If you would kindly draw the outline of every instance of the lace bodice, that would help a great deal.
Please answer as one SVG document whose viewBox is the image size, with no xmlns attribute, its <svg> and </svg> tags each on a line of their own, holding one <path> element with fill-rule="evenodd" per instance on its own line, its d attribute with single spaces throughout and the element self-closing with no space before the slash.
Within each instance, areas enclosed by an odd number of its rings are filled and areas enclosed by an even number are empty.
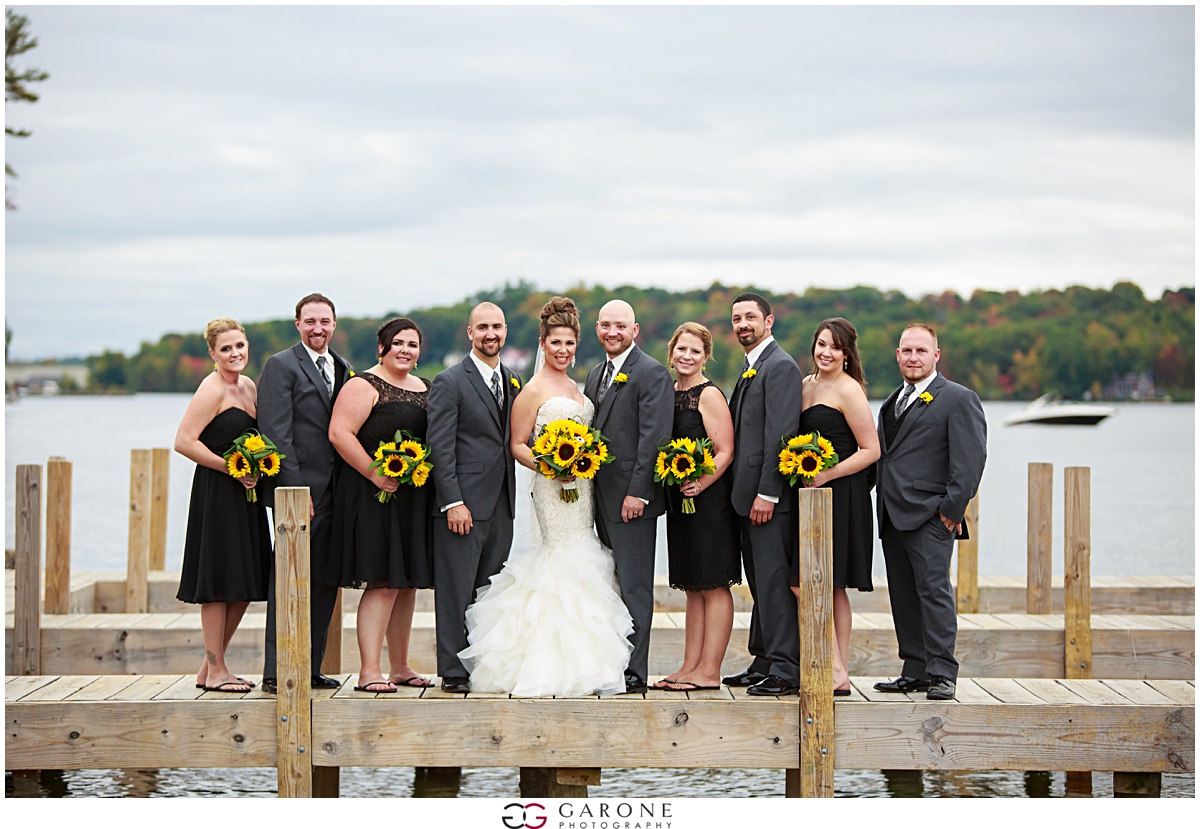
<svg viewBox="0 0 1200 829">
<path fill-rule="evenodd" d="M 546 400 L 538 410 L 535 421 L 535 434 L 545 425 L 555 420 L 562 419 L 572 419 L 590 426 L 594 416 L 594 407 L 590 399 L 585 397 L 582 404 L 564 396 L 555 396 Z"/>
<path fill-rule="evenodd" d="M 425 390 L 418 392 L 398 387 L 393 385 L 383 378 L 368 371 L 358 375 L 369 382 L 380 396 L 376 405 L 381 405 L 396 402 L 405 402 L 414 404 L 423 409 L 427 409 L 429 382 L 419 377 L 425 385 Z"/>
<path fill-rule="evenodd" d="M 572 503 L 563 502 L 560 497 L 561 484 L 538 474 L 534 477 L 532 495 L 541 543 L 550 549 L 563 547 L 580 533 L 594 534 L 593 481 L 577 479 L 578 500 Z M 545 425 L 555 420 L 569 418 L 590 426 L 594 415 L 594 405 L 585 397 L 583 405 L 567 397 L 557 396 L 546 400 L 539 409 L 535 421 L 535 435 Z"/>
</svg>

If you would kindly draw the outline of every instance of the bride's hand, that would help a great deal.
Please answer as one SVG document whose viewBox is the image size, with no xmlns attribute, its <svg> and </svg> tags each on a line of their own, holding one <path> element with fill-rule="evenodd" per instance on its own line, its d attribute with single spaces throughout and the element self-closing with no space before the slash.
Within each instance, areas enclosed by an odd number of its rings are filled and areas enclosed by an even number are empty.
<svg viewBox="0 0 1200 829">
<path fill-rule="evenodd" d="M 576 481 L 575 475 L 574 477 L 573 475 L 565 478 L 560 477 L 556 479 L 560 481 L 560 482 L 565 483 L 572 483 Z"/>
</svg>

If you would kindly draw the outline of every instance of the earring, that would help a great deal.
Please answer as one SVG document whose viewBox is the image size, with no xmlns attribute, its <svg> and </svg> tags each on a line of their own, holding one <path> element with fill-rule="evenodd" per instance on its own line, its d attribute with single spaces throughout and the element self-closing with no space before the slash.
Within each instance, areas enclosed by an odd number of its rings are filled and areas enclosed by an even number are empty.
<svg viewBox="0 0 1200 829">
<path fill-rule="evenodd" d="M 213 371 L 216 372 L 219 370 L 219 366 L 217 362 L 215 361 L 214 360 L 213 367 Z"/>
<path fill-rule="evenodd" d="M 702 364 L 701 370 L 703 374 L 706 370 L 706 363 L 704 364 Z"/>
<path fill-rule="evenodd" d="M 377 356 L 377 362 L 380 363 L 382 362 L 382 356 Z"/>
<path fill-rule="evenodd" d="M 671 359 L 669 359 L 668 364 L 668 368 L 674 369 L 673 368 L 673 360 Z"/>
<path fill-rule="evenodd" d="M 419 364 L 417 361 L 414 361 L 413 368 L 414 370 L 418 368 Z"/>
<path fill-rule="evenodd" d="M 571 367 L 575 367 L 576 361 L 575 355 L 572 355 Z"/>
<path fill-rule="evenodd" d="M 844 364 L 843 366 L 844 370 L 848 370 L 849 365 L 848 363 L 848 359 L 844 360 Z"/>
</svg>

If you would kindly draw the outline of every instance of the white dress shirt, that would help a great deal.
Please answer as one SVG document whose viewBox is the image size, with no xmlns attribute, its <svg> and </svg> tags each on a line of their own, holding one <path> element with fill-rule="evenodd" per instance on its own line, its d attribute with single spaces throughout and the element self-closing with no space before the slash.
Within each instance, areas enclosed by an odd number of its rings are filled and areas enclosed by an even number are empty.
<svg viewBox="0 0 1200 829">
<path fill-rule="evenodd" d="M 327 351 L 323 354 L 319 354 L 302 341 L 301 342 L 304 348 L 309 355 L 317 369 L 327 380 L 329 388 L 333 387 L 334 378 L 333 371 L 333 356 Z M 325 357 L 325 370 L 323 371 L 317 363 L 317 359 L 320 355 Z"/>
<path fill-rule="evenodd" d="M 490 393 L 492 386 L 493 375 L 499 375 L 502 389 L 503 391 L 503 375 L 501 370 L 499 361 L 494 369 L 478 357 L 472 349 L 469 355 L 484 381 Z M 443 514 L 450 509 L 465 504 L 461 500 L 449 504 L 440 509 Z"/>
<path fill-rule="evenodd" d="M 903 407 L 901 413 L 905 411 L 919 398 L 920 394 L 924 393 L 931 384 L 938 374 L 935 369 L 930 375 L 915 384 L 915 389 L 905 402 Z M 900 393 L 903 394 L 903 388 Z"/>
</svg>

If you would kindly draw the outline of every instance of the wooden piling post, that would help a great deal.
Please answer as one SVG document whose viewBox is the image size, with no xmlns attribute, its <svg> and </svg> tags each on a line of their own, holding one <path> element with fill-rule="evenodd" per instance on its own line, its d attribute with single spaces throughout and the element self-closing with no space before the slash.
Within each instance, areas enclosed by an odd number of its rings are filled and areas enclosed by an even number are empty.
<svg viewBox="0 0 1200 829">
<path fill-rule="evenodd" d="M 311 698 L 310 585 L 309 581 L 310 559 L 309 491 L 307 487 L 285 487 L 276 490 L 274 515 L 276 536 L 275 552 L 277 636 L 277 772 L 279 797 L 313 797 L 313 782 L 311 755 Z"/>
<path fill-rule="evenodd" d="M 151 449 L 152 455 L 150 527 L 149 569 L 156 571 L 165 570 L 170 462 L 171 449 L 161 448 Z"/>
<path fill-rule="evenodd" d="M 1148 773 L 1113 772 L 1113 788 L 1114 798 L 1146 797 L 1157 798 L 1161 796 L 1161 772 Z"/>
<path fill-rule="evenodd" d="M 956 594 L 958 613 L 979 613 L 978 562 L 979 510 L 978 493 L 968 503 L 964 517 L 970 538 L 957 541 L 958 556 Z"/>
<path fill-rule="evenodd" d="M 326 646 L 320 672 L 327 675 L 334 675 L 342 673 L 342 657 L 344 617 L 343 608 L 343 590 L 339 588 L 329 627 L 327 633 Z"/>
<path fill-rule="evenodd" d="M 72 464 L 64 458 L 55 456 L 48 460 L 46 472 L 46 536 L 45 551 L 46 567 L 44 612 L 48 614 L 64 614 L 69 613 L 70 579 L 72 474 Z"/>
<path fill-rule="evenodd" d="M 521 797 L 584 798 L 588 797 L 588 785 L 600 785 L 601 769 L 520 767 L 519 788 Z"/>
<path fill-rule="evenodd" d="M 130 500 L 128 534 L 127 574 L 124 609 L 126 613 L 148 613 L 148 580 L 150 537 L 150 489 L 152 474 L 152 460 L 151 451 L 147 449 L 132 449 L 131 453 L 130 474 Z"/>
<path fill-rule="evenodd" d="M 800 797 L 832 797 L 834 785 L 834 756 L 833 651 L 834 646 L 833 601 L 832 489 L 812 488 L 799 490 L 799 512 L 800 600 L 798 604 L 800 639 Z"/>
<path fill-rule="evenodd" d="M 41 507 L 42 469 L 40 465 L 18 465 L 16 469 L 15 522 L 13 669 L 15 676 L 40 674 L 41 542 Z"/>
<path fill-rule="evenodd" d="M 1050 614 L 1052 610 L 1052 535 L 1053 465 L 1048 463 L 1028 463 L 1027 515 L 1027 572 L 1026 613 L 1031 614 Z"/>
<path fill-rule="evenodd" d="M 1092 679 L 1090 564 L 1090 467 L 1067 467 L 1064 471 L 1064 514 L 1065 548 L 1064 569 L 1065 638 L 1064 671 L 1066 679 Z M 1067 789 L 1073 792 L 1091 791 L 1091 772 L 1068 772 L 1066 776 Z M 1114 789 L 1118 775 L 1114 774 Z"/>
</svg>

